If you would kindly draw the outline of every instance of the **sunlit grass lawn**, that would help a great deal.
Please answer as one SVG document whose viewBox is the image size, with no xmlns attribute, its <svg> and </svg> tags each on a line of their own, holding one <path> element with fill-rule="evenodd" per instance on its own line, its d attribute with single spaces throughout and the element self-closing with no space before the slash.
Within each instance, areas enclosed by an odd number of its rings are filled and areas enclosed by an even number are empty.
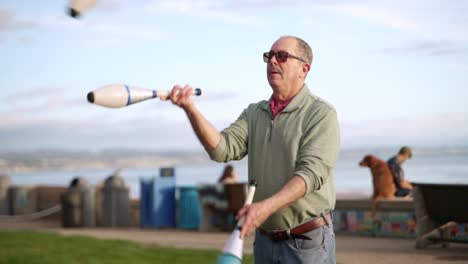
<svg viewBox="0 0 468 264">
<path fill-rule="evenodd" d="M 181 263 L 200 264 L 211 263 L 215 264 L 220 252 L 215 250 L 181 249 L 143 245 L 134 242 L 119 240 L 101 240 L 93 238 L 81 236 L 65 236 L 57 234 L 45 232 L 21 231 L 0 231 L 0 263 L 39 263 L 43 264 L 54 263 L 65 263 L 69 264 L 78 263 L 133 263 L 170 264 Z M 244 256 L 243 263 L 253 263 L 253 256 Z"/>
</svg>

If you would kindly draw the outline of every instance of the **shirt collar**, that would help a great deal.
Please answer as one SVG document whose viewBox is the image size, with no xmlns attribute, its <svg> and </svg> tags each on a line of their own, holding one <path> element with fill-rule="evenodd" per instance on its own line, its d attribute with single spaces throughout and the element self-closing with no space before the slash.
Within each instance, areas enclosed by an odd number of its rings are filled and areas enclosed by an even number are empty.
<svg viewBox="0 0 468 264">
<path fill-rule="evenodd" d="M 269 101 L 269 104 L 272 115 L 272 119 L 273 119 L 283 111 L 288 105 L 292 100 L 295 97 L 292 97 L 286 100 L 280 100 L 274 95 L 272 95 Z"/>
<path fill-rule="evenodd" d="M 303 104 L 305 99 L 311 94 L 306 84 L 304 84 L 304 85 L 296 96 L 294 96 L 287 106 L 282 112 L 292 112 L 296 110 Z M 262 108 L 266 111 L 270 111 L 269 101 L 264 101 L 261 105 Z"/>
</svg>

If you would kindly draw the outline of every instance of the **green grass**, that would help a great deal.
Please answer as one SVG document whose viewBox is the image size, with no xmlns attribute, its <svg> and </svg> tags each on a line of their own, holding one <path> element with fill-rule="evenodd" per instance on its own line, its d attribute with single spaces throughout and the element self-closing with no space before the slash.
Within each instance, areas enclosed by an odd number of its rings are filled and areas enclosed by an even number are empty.
<svg viewBox="0 0 468 264">
<path fill-rule="evenodd" d="M 193 264 L 204 263 L 214 263 L 221 252 L 214 250 L 179 249 L 166 247 L 150 246 L 144 245 L 133 242 L 121 240 L 101 240 L 89 237 L 79 236 L 65 236 L 53 233 L 44 232 L 22 231 L 0 231 L 0 263 L 7 263 L 11 264 L 18 263 L 39 263 L 43 264 L 54 263 L 80 264 L 89 263 L 140 263 L 163 264 L 188 263 Z M 253 257 L 250 255 L 244 256 L 243 263 L 253 263 Z"/>
</svg>

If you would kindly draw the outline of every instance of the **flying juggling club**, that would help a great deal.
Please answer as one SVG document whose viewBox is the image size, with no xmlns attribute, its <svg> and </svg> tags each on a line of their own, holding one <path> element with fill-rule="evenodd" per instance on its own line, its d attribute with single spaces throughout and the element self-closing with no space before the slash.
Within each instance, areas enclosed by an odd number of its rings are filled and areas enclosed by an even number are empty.
<svg viewBox="0 0 468 264">
<path fill-rule="evenodd" d="M 115 84 L 113 85 L 107 85 L 90 92 L 87 94 L 87 98 L 88 102 L 105 107 L 112 108 L 118 108 L 125 107 L 132 104 L 151 99 L 159 97 L 163 101 L 167 100 L 171 92 L 166 90 L 159 91 L 143 88 L 136 87 L 132 87 L 127 85 L 121 85 Z M 195 88 L 192 94 L 198 96 L 202 94 L 201 89 Z"/>
<path fill-rule="evenodd" d="M 68 8 L 68 13 L 71 17 L 76 18 L 78 18 L 81 14 L 96 5 L 96 0 L 71 0 L 70 3 L 69 10 Z"/>
<path fill-rule="evenodd" d="M 242 262 L 243 248 L 243 239 L 240 238 L 240 230 L 244 222 L 245 218 L 241 218 L 238 223 L 235 229 L 226 243 L 223 249 L 223 254 L 218 257 L 217 264 L 239 264 Z M 256 188 L 256 181 L 252 179 L 249 183 L 249 186 L 246 200 L 244 205 L 248 205 L 251 204 L 253 199 Z"/>
</svg>

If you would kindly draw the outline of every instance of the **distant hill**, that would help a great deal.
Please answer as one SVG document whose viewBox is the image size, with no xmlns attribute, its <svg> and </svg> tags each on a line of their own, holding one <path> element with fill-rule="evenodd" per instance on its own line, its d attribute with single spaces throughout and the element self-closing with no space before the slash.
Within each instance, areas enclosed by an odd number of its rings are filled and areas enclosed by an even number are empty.
<svg viewBox="0 0 468 264">
<path fill-rule="evenodd" d="M 207 154 L 203 152 L 165 151 L 132 150 L 128 149 L 108 149 L 100 151 L 77 151 L 55 150 L 40 150 L 20 152 L 6 152 L 0 153 L 0 173 L 15 173 L 46 170 L 68 170 L 97 169 L 113 167 L 130 168 L 157 168 L 162 166 L 184 164 L 209 162 L 209 158 Z"/>
<path fill-rule="evenodd" d="M 159 151 L 135 149 L 114 148 L 97 151 L 90 151 L 82 150 L 76 151 L 48 149 L 29 151 L 0 152 L 0 174 L 5 173 L 15 173 L 48 170 L 74 170 L 116 168 L 158 168 L 162 166 L 174 166 L 182 164 L 190 164 L 211 162 L 207 154 L 201 151 L 185 151 L 177 150 L 171 151 L 163 150 Z M 422 157 L 429 157 L 433 155 L 443 155 L 448 158 L 451 156 L 468 156 L 468 146 L 444 146 L 442 147 L 413 147 L 413 151 L 415 158 Z M 387 147 L 342 149 L 340 153 L 340 159 L 348 159 L 359 160 L 363 155 L 371 153 L 380 157 L 385 158 L 395 155 L 399 148 L 399 147 Z"/>
</svg>

